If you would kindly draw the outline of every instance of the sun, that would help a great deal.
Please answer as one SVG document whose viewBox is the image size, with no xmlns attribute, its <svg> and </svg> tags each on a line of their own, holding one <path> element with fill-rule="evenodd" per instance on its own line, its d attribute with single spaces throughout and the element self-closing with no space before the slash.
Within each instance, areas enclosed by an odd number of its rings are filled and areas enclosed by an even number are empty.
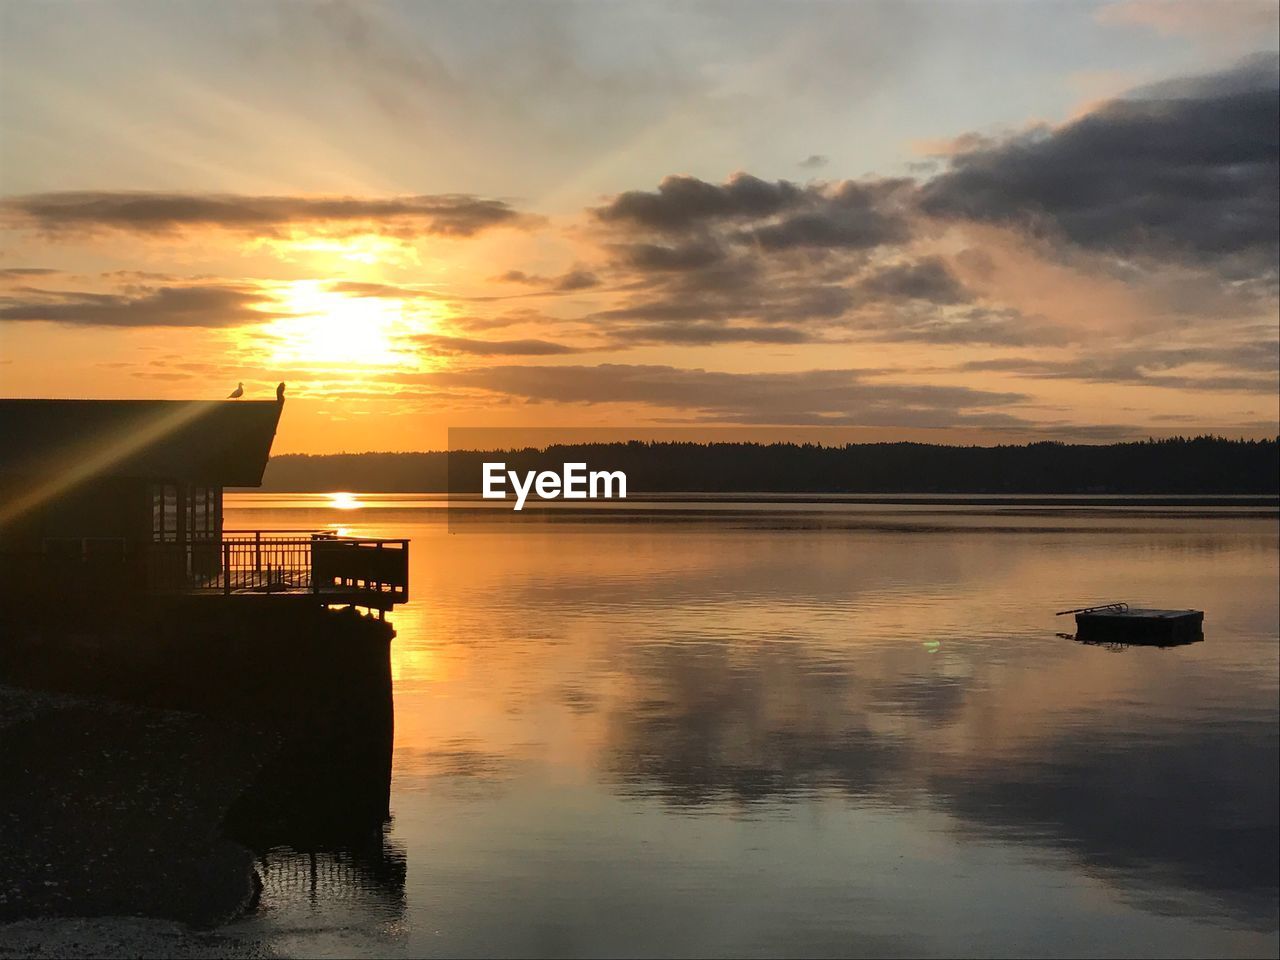
<svg viewBox="0 0 1280 960">
<path fill-rule="evenodd" d="M 270 360 L 276 364 L 313 364 L 353 367 L 417 367 L 420 358 L 413 348 L 412 336 L 430 331 L 434 325 L 429 308 L 419 305 L 413 309 L 402 299 L 380 296 L 354 296 L 333 290 L 326 280 L 298 280 L 284 284 L 274 293 L 279 311 L 288 315 L 269 322 L 264 331 L 270 352 Z"/>
</svg>

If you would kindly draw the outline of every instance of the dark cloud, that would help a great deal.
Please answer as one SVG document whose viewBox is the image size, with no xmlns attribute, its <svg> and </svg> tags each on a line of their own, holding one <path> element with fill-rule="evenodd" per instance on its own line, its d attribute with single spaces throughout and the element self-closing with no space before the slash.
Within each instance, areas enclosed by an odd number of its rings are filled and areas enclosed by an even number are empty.
<svg viewBox="0 0 1280 960">
<path fill-rule="evenodd" d="M 769 182 L 741 172 L 720 185 L 685 176 L 667 176 L 655 192 L 633 191 L 622 193 L 594 212 L 598 220 L 614 229 L 641 235 L 700 234 L 699 243 L 681 248 L 686 256 L 665 253 L 662 248 L 652 247 L 635 251 L 642 262 L 647 255 L 660 264 L 668 257 L 681 262 L 695 250 L 710 261 L 707 238 L 719 232 L 723 240 L 751 244 L 773 251 L 804 247 L 868 249 L 884 243 L 902 242 L 909 234 L 906 206 L 913 182 L 908 180 L 868 180 L 801 186 L 782 180 Z"/>
<path fill-rule="evenodd" d="M 577 348 L 554 342 L 538 339 L 487 340 L 439 335 L 420 335 L 412 339 L 441 353 L 483 356 L 540 356 L 566 354 L 579 352 Z"/>
<path fill-rule="evenodd" d="M 607 223 L 622 224 L 660 232 L 682 232 L 715 221 L 766 218 L 803 205 L 808 201 L 809 191 L 787 181 L 768 182 L 744 173 L 737 173 L 723 185 L 711 184 L 691 176 L 669 175 L 662 180 L 656 192 L 629 191 L 616 196 L 607 204 L 595 210 L 595 216 Z"/>
<path fill-rule="evenodd" d="M 679 271 L 700 270 L 721 262 L 725 256 L 724 252 L 715 242 L 703 241 L 672 245 L 641 243 L 615 246 L 615 252 L 621 255 L 624 265 L 639 271 Z"/>
<path fill-rule="evenodd" d="M 49 232 L 111 229 L 147 234 L 167 234 L 189 228 L 213 227 L 271 237 L 295 225 L 323 226 L 350 231 L 367 229 L 408 234 L 416 233 L 466 237 L 495 226 L 520 224 L 523 216 L 505 201 L 458 194 L 397 196 L 388 198 L 264 196 L 116 191 L 71 191 L 9 197 L 0 202 L 0 221 L 8 226 L 27 227 Z"/>
<path fill-rule="evenodd" d="M 566 292 L 588 289 L 598 286 L 600 281 L 596 275 L 588 270 L 576 269 L 553 279 L 552 288 L 557 291 Z"/>
<path fill-rule="evenodd" d="M 905 258 L 907 244 L 921 235 L 921 210 L 941 218 L 1015 224 L 1086 248 L 1122 253 L 1127 261 L 1114 267 L 1118 279 L 1139 286 L 1155 261 L 1219 305 L 1225 276 L 1252 312 L 1273 303 L 1280 207 L 1277 67 L 1274 56 L 1217 76 L 1170 82 L 1105 104 L 1069 124 L 1008 138 L 968 135 L 959 139 L 943 173 L 922 184 L 912 179 L 867 179 L 803 184 L 763 180 L 741 172 L 719 185 L 688 176 L 666 176 L 655 190 L 623 192 L 593 211 L 612 254 L 610 285 L 624 295 L 616 306 L 591 316 L 613 338 L 678 343 L 736 342 L 746 330 L 775 325 L 789 328 L 785 336 L 821 340 L 858 331 L 884 341 L 1024 346 L 1068 343 L 1074 333 L 1001 304 L 991 258 L 979 247 L 960 252 L 965 268 L 988 282 L 981 297 L 962 283 L 947 261 L 937 256 Z M 1217 271 L 1217 279 L 1204 276 L 1206 263 Z M 1184 290 L 1177 303 L 1195 303 Z M 1233 388 L 1226 378 L 1216 388 Z"/>
<path fill-rule="evenodd" d="M 80 292 L 32 291 L 23 299 L 8 297 L 0 298 L 0 321 L 45 321 L 85 326 L 132 327 L 227 327 L 264 321 L 280 314 L 261 309 L 271 302 L 258 291 L 242 287 L 219 285 L 192 285 L 136 289 L 127 293 L 104 294 Z"/>
<path fill-rule="evenodd" d="M 881 300 L 920 300 L 942 305 L 958 304 L 970 300 L 970 295 L 941 258 L 934 256 L 912 263 L 895 264 L 873 272 L 858 283 L 858 290 L 870 298 Z"/>
<path fill-rule="evenodd" d="M 877 214 L 862 216 L 836 216 L 814 213 L 806 213 L 789 218 L 780 223 L 761 227 L 751 232 L 748 236 L 767 250 L 776 250 L 803 247 L 867 249 L 886 243 L 906 240 L 906 226 Z"/>
<path fill-rule="evenodd" d="M 853 282 L 864 273 L 877 247 L 908 239 L 910 180 L 875 180 L 799 185 L 738 174 L 719 185 L 687 177 L 665 177 L 656 191 L 621 194 L 594 212 L 608 235 L 612 287 L 624 294 L 620 304 L 590 316 L 619 340 L 699 344 L 740 342 L 801 343 L 818 337 L 800 327 L 834 325 L 861 304 L 885 297 L 894 281 L 892 273 L 861 291 Z M 961 295 L 956 283 L 948 287 L 946 267 L 925 262 L 914 275 L 899 278 L 892 296 L 901 300 L 912 286 L 922 295 L 950 303 Z M 781 333 L 763 332 L 765 326 L 785 327 Z"/>
<path fill-rule="evenodd" d="M 908 213 L 904 205 L 911 195 L 912 182 L 904 180 L 880 180 L 865 183 L 845 181 L 829 191 L 810 190 L 813 208 L 743 232 L 742 237 L 772 251 L 796 248 L 824 248 L 867 250 L 882 245 L 904 243 L 910 236 Z"/>
<path fill-rule="evenodd" d="M 1226 264 L 1234 270 L 1275 275 L 1280 201 L 1280 87 L 1275 56 L 1267 56 L 1221 75 L 1166 83 L 1108 103 L 1057 129 L 1040 129 L 994 143 L 980 143 L 951 157 L 949 169 L 922 188 L 922 209 L 938 216 L 1017 224 L 1059 234 L 1085 247 L 1125 253 L 1173 254 Z"/>
<path fill-rule="evenodd" d="M 720 229 L 727 240 L 759 245 L 767 250 L 813 247 L 867 249 L 883 243 L 901 242 L 909 236 L 907 205 L 914 182 L 902 179 L 855 181 L 801 186 L 781 180 L 772 183 L 740 172 L 721 185 L 685 176 L 664 177 L 656 192 L 630 191 L 619 195 L 593 212 L 602 223 L 630 233 L 668 235 L 699 233 L 705 237 Z M 703 239 L 701 249 L 709 249 Z"/>
<path fill-rule="evenodd" d="M 817 370 L 781 373 L 730 373 L 652 365 L 601 364 L 594 366 L 497 366 L 424 375 L 431 383 L 449 387 L 485 390 L 533 401 L 586 404 L 627 403 L 692 411 L 711 421 L 743 423 L 797 424 L 820 423 L 872 425 L 951 425 L 985 423 L 1016 424 L 1022 422 L 1004 414 L 979 413 L 981 408 L 1007 405 L 1027 399 L 1022 395 L 940 385 L 884 382 L 871 370 Z"/>
<path fill-rule="evenodd" d="M 50 268 L 18 267 L 13 267 L 9 268 L 0 268 L 0 280 L 20 280 L 31 277 L 45 276 L 57 274 L 60 271 Z"/>
</svg>

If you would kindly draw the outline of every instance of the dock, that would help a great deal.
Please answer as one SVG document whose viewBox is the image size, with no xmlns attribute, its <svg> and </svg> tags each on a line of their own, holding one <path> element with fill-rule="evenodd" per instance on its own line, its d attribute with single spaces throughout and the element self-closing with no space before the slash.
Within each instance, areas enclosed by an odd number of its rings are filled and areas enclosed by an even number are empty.
<svg viewBox="0 0 1280 960">
<path fill-rule="evenodd" d="M 1204 613 L 1200 610 L 1182 609 L 1133 608 L 1123 601 L 1098 606 L 1061 611 L 1056 615 L 1074 614 L 1077 629 L 1075 639 L 1085 643 L 1098 643 L 1155 646 L 1174 646 L 1202 641 Z"/>
</svg>

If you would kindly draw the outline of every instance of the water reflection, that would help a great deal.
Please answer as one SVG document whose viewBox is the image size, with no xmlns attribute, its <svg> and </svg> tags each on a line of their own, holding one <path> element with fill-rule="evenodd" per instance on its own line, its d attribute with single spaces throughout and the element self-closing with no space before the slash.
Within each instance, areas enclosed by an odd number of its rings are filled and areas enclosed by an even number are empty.
<svg viewBox="0 0 1280 960">
<path fill-rule="evenodd" d="M 403 846 L 391 836 L 392 821 L 390 805 L 394 725 L 391 699 L 370 695 L 382 690 L 390 694 L 387 663 L 371 672 L 382 674 L 380 682 L 349 683 L 361 696 L 350 696 L 328 716 L 312 715 L 306 736 L 287 740 L 228 812 L 223 830 L 257 853 L 256 873 L 260 882 L 259 902 L 276 909 L 282 904 L 306 905 L 314 913 L 329 917 L 338 905 L 357 906 L 357 917 L 373 915 L 388 921 L 404 914 L 407 859 Z"/>
<path fill-rule="evenodd" d="M 275 847 L 258 856 L 257 867 L 262 886 L 261 896 L 272 902 L 304 898 L 312 904 L 328 909 L 334 902 L 356 899 L 376 899 L 382 913 L 401 914 L 404 907 L 404 892 L 407 864 L 403 848 L 389 840 L 383 830 L 369 835 L 365 843 L 346 842 L 332 849 L 297 849 L 287 846 Z"/>
<path fill-rule="evenodd" d="M 1016 841 L 1059 845 L 1144 907 L 1173 915 L 1199 914 L 1219 920 L 1233 919 L 1259 931 L 1274 930 L 1276 922 L 1277 808 L 1278 746 L 1274 730 L 1269 736 L 1247 721 L 1225 721 L 1189 729 L 1146 727 L 1068 731 L 1041 741 L 1035 754 L 998 765 L 976 765 L 962 771 L 941 771 L 930 778 L 930 791 L 944 799 L 949 811 L 969 822 Z"/>
<path fill-rule="evenodd" d="M 773 515 L 709 521 L 449 534 L 443 515 L 392 499 L 359 512 L 356 534 L 413 536 L 414 601 L 395 613 L 394 663 L 396 714 L 391 843 L 407 857 L 401 941 L 409 953 L 1134 953 L 1274 954 L 1277 947 L 1277 531 L 1273 516 L 988 516 L 966 508 L 911 517 L 856 510 L 801 522 Z M 1134 603 L 1205 608 L 1205 642 L 1170 650 L 1133 648 L 1120 657 L 1055 636 L 1054 611 L 1118 593 Z M 252 519 L 275 526 L 314 524 L 322 511 L 312 507 Z"/>
</svg>

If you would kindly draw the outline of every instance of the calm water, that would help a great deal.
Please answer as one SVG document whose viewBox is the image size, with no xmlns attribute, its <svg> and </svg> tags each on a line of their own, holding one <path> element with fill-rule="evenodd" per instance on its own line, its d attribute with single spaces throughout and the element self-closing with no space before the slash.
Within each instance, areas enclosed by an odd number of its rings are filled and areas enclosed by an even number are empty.
<svg viewBox="0 0 1280 960">
<path fill-rule="evenodd" d="M 391 822 L 376 856 L 322 858 L 313 881 L 306 863 L 281 850 L 263 864 L 268 882 L 259 914 L 223 932 L 277 952 L 331 955 L 863 955 L 978 954 L 1273 955 L 1277 954 L 1278 542 L 1274 513 L 950 506 L 780 505 L 671 522 L 602 521 L 508 525 L 451 534 L 439 501 L 370 496 L 360 510 L 333 510 L 327 497 L 231 497 L 228 527 L 340 527 L 355 534 L 412 537 L 412 602 L 393 615 L 396 730 Z M 1086 647 L 1054 634 L 1074 627 L 1052 611 L 1108 599 L 1206 609 L 1206 642 L 1172 649 Z"/>
</svg>

